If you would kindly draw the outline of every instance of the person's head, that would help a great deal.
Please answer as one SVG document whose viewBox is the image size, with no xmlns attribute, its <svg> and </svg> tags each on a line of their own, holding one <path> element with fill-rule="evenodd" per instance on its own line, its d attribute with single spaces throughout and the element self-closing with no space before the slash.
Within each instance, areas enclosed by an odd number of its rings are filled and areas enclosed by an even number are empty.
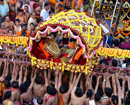
<svg viewBox="0 0 130 105">
<path fill-rule="evenodd" d="M 38 24 L 42 24 L 43 20 L 43 18 L 42 20 L 40 16 L 38 19 L 37 17 L 37 22 Z"/>
<path fill-rule="evenodd" d="M 70 41 L 72 43 L 76 43 L 77 39 L 70 38 L 69 42 Z"/>
<path fill-rule="evenodd" d="M 101 61 L 100 59 L 100 64 L 103 65 L 108 65 L 107 61 L 105 60 L 107 59 L 102 59 Z"/>
<path fill-rule="evenodd" d="M 63 94 L 67 92 L 68 90 L 69 89 L 67 84 L 63 84 L 60 88 L 60 92 Z"/>
<path fill-rule="evenodd" d="M 30 30 L 34 30 L 35 27 L 34 23 L 30 23 Z"/>
<path fill-rule="evenodd" d="M 87 5 L 86 4 L 83 8 L 83 11 L 86 12 L 87 12 L 89 6 Z"/>
<path fill-rule="evenodd" d="M 47 10 L 49 9 L 49 3 L 46 2 L 44 5 L 44 9 Z"/>
<path fill-rule="evenodd" d="M 4 84 L 6 88 L 9 88 L 11 85 L 9 80 L 6 80 Z"/>
<path fill-rule="evenodd" d="M 10 99 L 11 97 L 11 91 L 6 91 L 5 95 L 5 99 Z"/>
<path fill-rule="evenodd" d="M 86 94 L 87 96 L 87 97 L 91 98 L 92 96 L 92 91 L 93 90 L 89 89 Z"/>
<path fill-rule="evenodd" d="M 10 74 L 6 76 L 5 79 L 5 80 L 10 81 L 12 77 L 11 76 Z"/>
<path fill-rule="evenodd" d="M 99 93 L 96 93 L 94 97 L 96 99 L 94 100 L 98 102 L 99 100 L 100 102 L 101 96 Z"/>
<path fill-rule="evenodd" d="M 41 76 L 37 76 L 36 79 L 36 83 L 40 85 L 43 84 L 43 78 Z"/>
<path fill-rule="evenodd" d="M 117 60 L 113 59 L 112 62 L 112 66 L 113 66 L 117 67 L 118 63 L 117 64 Z"/>
<path fill-rule="evenodd" d="M 7 22 L 11 22 L 10 21 L 9 15 L 6 15 L 5 17 L 5 21 Z"/>
<path fill-rule="evenodd" d="M 24 83 L 27 88 L 30 86 L 31 82 L 30 80 L 26 80 L 25 83 Z"/>
<path fill-rule="evenodd" d="M 52 16 L 53 14 L 53 12 L 51 11 L 49 11 L 49 16 Z"/>
<path fill-rule="evenodd" d="M 130 62 L 126 63 L 126 67 L 129 68 L 130 68 L 130 63 L 128 63 Z"/>
<path fill-rule="evenodd" d="M 128 98 L 130 101 L 130 91 L 129 89 L 127 96 L 128 94 Z"/>
<path fill-rule="evenodd" d="M 126 41 L 124 42 L 129 42 L 130 40 L 129 41 L 129 36 L 125 36 L 124 40 Z"/>
<path fill-rule="evenodd" d="M 1 23 L 1 29 L 5 29 L 5 23 Z"/>
<path fill-rule="evenodd" d="M 99 13 L 96 17 L 96 20 L 99 22 L 101 18 L 101 15 Z"/>
<path fill-rule="evenodd" d="M 43 103 L 43 99 L 40 97 L 37 98 L 37 103 L 40 105 L 44 104 Z"/>
<path fill-rule="evenodd" d="M 23 15 L 23 10 L 21 9 L 18 10 L 18 15 L 21 16 Z"/>
<path fill-rule="evenodd" d="M 22 24 L 21 27 L 22 31 L 26 31 L 26 24 Z"/>
<path fill-rule="evenodd" d="M 50 35 L 50 37 L 54 39 L 56 37 L 56 33 L 51 32 Z"/>
<path fill-rule="evenodd" d="M 77 97 L 81 97 L 82 95 L 82 89 L 79 87 L 77 87 L 75 93 L 75 94 Z"/>
<path fill-rule="evenodd" d="M 105 23 L 106 25 L 106 22 L 105 17 L 101 17 L 100 19 L 100 23 L 104 25 Z"/>
<path fill-rule="evenodd" d="M 47 93 L 51 95 L 55 95 L 57 92 L 55 88 L 50 86 L 47 86 L 47 90 L 46 88 Z"/>
<path fill-rule="evenodd" d="M 34 13 L 36 12 L 32 12 L 31 15 L 31 16 L 34 20 L 36 14 Z"/>
<path fill-rule="evenodd" d="M 13 89 L 14 88 L 18 88 L 18 82 L 17 81 L 13 81 L 12 84 Z"/>
<path fill-rule="evenodd" d="M 105 93 L 108 97 L 112 97 L 111 96 L 113 92 L 111 88 L 106 87 L 105 89 Z"/>
<path fill-rule="evenodd" d="M 20 87 L 21 92 L 26 92 L 27 88 L 25 84 L 21 84 Z"/>
<path fill-rule="evenodd" d="M 20 25 L 20 20 L 18 19 L 15 20 L 15 25 L 18 26 Z"/>
<path fill-rule="evenodd" d="M 111 100 L 111 104 L 118 105 L 118 97 L 116 95 L 112 95 Z"/>
<path fill-rule="evenodd" d="M 114 47 L 118 47 L 120 44 L 120 40 L 118 39 L 116 39 L 113 41 Z"/>
<path fill-rule="evenodd" d="M 38 0 L 34 0 L 38 3 L 40 1 Z"/>
<path fill-rule="evenodd" d="M 58 6 L 59 11 L 62 11 L 63 6 L 64 5 L 60 4 Z"/>
<path fill-rule="evenodd" d="M 4 4 L 4 0 L 0 0 L 0 4 Z"/>
<path fill-rule="evenodd" d="M 9 35 L 13 35 L 13 30 L 11 29 L 9 29 L 8 32 Z"/>
<path fill-rule="evenodd" d="M 24 6 L 24 9 L 27 13 L 28 11 L 28 6 Z"/>
</svg>

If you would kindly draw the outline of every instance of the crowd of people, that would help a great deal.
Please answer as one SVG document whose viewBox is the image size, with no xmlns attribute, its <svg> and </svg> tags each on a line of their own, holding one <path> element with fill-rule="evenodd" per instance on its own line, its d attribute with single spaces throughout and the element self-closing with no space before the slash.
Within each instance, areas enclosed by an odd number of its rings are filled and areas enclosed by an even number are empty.
<svg viewBox="0 0 130 105">
<path fill-rule="evenodd" d="M 26 50 L 20 45 L 17 49 L 15 45 L 10 45 L 8 48 L 6 44 L 1 46 L 0 51 L 6 51 L 10 52 L 10 53 L 4 54 L 0 52 L 0 104 L 5 105 L 130 105 L 130 82 L 129 71 L 130 70 L 126 71 L 122 68 L 126 68 L 130 69 L 130 59 L 126 58 L 125 60 L 121 59 L 114 59 L 113 57 L 109 57 L 101 56 L 99 59 L 99 64 L 103 66 L 101 67 L 96 66 L 94 69 L 93 72 L 86 75 L 83 73 L 75 73 L 67 71 L 62 72 L 58 70 L 49 70 L 51 69 L 43 70 L 38 69 L 34 66 L 29 65 L 31 64 L 21 63 L 17 62 L 17 60 L 27 61 L 30 62 L 30 58 L 23 58 L 22 56 L 16 57 L 10 54 L 11 53 L 19 53 L 26 54 Z M 56 0 L 56 4 L 54 5 L 48 0 L 0 0 L 0 35 L 10 35 L 25 36 L 29 37 L 35 30 L 35 28 L 43 23 L 43 21 L 49 20 L 53 15 L 65 10 L 75 9 L 90 14 L 91 12 L 90 2 L 88 0 L 84 0 L 82 5 L 77 5 L 77 0 Z M 123 41 L 117 38 L 113 38 L 111 35 L 110 25 L 108 21 L 106 21 L 104 17 L 97 15 L 95 19 L 99 22 L 102 27 L 103 31 L 102 35 L 104 36 L 103 42 L 103 46 L 109 48 L 121 49 L 125 49 L 130 50 L 130 43 L 129 36 L 125 36 Z M 109 68 L 109 66 L 115 67 L 120 67 L 120 70 Z M 7 59 L 11 59 L 10 63 Z M 62 39 L 62 42 L 67 40 Z"/>
</svg>

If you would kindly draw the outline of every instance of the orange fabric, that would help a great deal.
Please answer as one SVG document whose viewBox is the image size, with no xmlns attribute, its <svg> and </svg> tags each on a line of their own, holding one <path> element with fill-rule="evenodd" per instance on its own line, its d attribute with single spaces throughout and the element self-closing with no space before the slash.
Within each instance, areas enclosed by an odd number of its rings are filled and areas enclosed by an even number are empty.
<svg viewBox="0 0 130 105">
<path fill-rule="evenodd" d="M 83 2 L 83 0 L 78 0 L 78 8 L 81 9 L 81 6 Z"/>
<path fill-rule="evenodd" d="M 83 52 L 83 48 L 81 48 L 76 54 L 74 58 L 74 60 L 77 60 L 78 61 Z"/>
<path fill-rule="evenodd" d="M 50 55 L 44 48 L 44 46 L 42 42 L 42 40 L 39 44 L 39 46 L 42 50 L 46 57 L 48 59 Z"/>
<path fill-rule="evenodd" d="M 60 92 L 59 101 L 59 105 L 64 105 L 62 95 Z"/>
<path fill-rule="evenodd" d="M 62 2 L 58 2 L 57 6 L 56 7 L 57 9 L 59 4 L 63 5 L 62 11 L 63 10 L 64 12 L 64 3 Z"/>
<path fill-rule="evenodd" d="M 23 31 L 20 31 L 15 34 L 18 36 L 20 36 L 22 32 Z M 27 37 L 31 36 L 30 35 L 30 31 L 29 33 L 26 29 Z"/>
<path fill-rule="evenodd" d="M 72 2 L 72 7 L 70 8 L 75 9 L 75 4 L 73 0 L 71 0 Z M 69 6 L 69 0 L 67 0 L 67 1 L 66 5 Z"/>
<path fill-rule="evenodd" d="M 12 103 L 13 102 L 9 100 L 6 104 L 7 105 L 11 105 Z"/>
<path fill-rule="evenodd" d="M 12 15 L 14 15 L 16 14 L 10 11 L 9 13 Z"/>
<path fill-rule="evenodd" d="M 41 16 L 36 14 L 35 18 L 39 18 Z"/>
<path fill-rule="evenodd" d="M 16 0 L 10 0 L 9 3 L 14 4 L 16 3 Z"/>
<path fill-rule="evenodd" d="M 12 22 L 10 20 L 10 29 L 13 30 Z M 7 29 L 7 22 L 5 20 L 6 27 Z"/>
<path fill-rule="evenodd" d="M 4 84 L 5 83 L 0 83 L 0 96 L 2 96 L 3 92 L 6 88 Z"/>
<path fill-rule="evenodd" d="M 25 23 L 25 16 L 23 14 L 23 23 Z M 20 18 L 18 14 L 17 18 L 20 20 Z"/>
<path fill-rule="evenodd" d="M 75 44 L 69 42 L 69 44 L 67 46 L 71 47 L 69 48 L 75 49 Z"/>
<path fill-rule="evenodd" d="M 1 28 L 0 30 L 0 34 L 3 34 L 3 30 Z M 5 34 L 7 34 L 7 29 L 5 29 Z"/>
<path fill-rule="evenodd" d="M 49 0 L 52 5 L 56 5 L 57 1 L 56 3 L 56 0 Z"/>
</svg>

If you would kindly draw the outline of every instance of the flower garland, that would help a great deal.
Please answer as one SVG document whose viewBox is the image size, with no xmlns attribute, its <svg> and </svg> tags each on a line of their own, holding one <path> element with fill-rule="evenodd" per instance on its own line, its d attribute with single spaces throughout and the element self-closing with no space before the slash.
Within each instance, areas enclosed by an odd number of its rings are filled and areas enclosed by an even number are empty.
<svg viewBox="0 0 130 105">
<path fill-rule="evenodd" d="M 77 73 L 78 72 L 85 72 L 85 74 L 92 72 L 89 70 L 88 69 L 89 67 L 90 69 L 92 65 L 92 71 L 94 67 L 94 63 L 93 65 L 94 62 L 90 62 L 93 64 L 89 64 L 87 63 L 84 65 L 70 64 L 69 64 L 62 62 L 63 63 L 59 63 L 51 61 L 38 59 L 36 57 L 32 56 L 29 50 L 27 50 L 27 53 L 31 59 L 31 62 L 32 66 L 35 65 L 40 69 L 46 69 L 50 68 L 51 71 L 52 69 L 55 70 L 62 70 L 60 71 L 64 72 L 64 70 L 68 70 L 68 71 Z"/>
<path fill-rule="evenodd" d="M 97 51 L 98 54 L 102 56 L 104 55 L 107 56 L 117 58 L 122 58 L 123 56 L 124 60 L 126 58 L 130 58 L 130 51 L 128 50 L 115 49 L 111 48 L 107 48 L 99 47 Z"/>
<path fill-rule="evenodd" d="M 10 44 L 16 44 L 16 46 L 20 45 L 24 45 L 22 46 L 27 47 L 27 45 L 28 37 L 16 36 L 4 35 L 0 35 L 0 40 L 1 46 L 3 43 L 7 43 L 9 47 Z"/>
</svg>

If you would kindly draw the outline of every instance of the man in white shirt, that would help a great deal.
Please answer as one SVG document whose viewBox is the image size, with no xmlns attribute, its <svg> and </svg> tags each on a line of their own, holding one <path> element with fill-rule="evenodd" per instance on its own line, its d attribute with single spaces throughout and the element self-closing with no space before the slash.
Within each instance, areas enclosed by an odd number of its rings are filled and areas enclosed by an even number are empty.
<svg viewBox="0 0 130 105">
<path fill-rule="evenodd" d="M 31 16 L 28 21 L 28 31 L 30 31 L 30 23 L 34 23 L 34 25 L 36 25 L 35 12 L 33 12 L 32 11 Z"/>
<path fill-rule="evenodd" d="M 47 19 L 49 16 L 49 3 L 45 3 L 44 5 L 44 9 L 41 11 L 40 16 L 41 17 L 43 18 L 43 21 Z"/>
</svg>

